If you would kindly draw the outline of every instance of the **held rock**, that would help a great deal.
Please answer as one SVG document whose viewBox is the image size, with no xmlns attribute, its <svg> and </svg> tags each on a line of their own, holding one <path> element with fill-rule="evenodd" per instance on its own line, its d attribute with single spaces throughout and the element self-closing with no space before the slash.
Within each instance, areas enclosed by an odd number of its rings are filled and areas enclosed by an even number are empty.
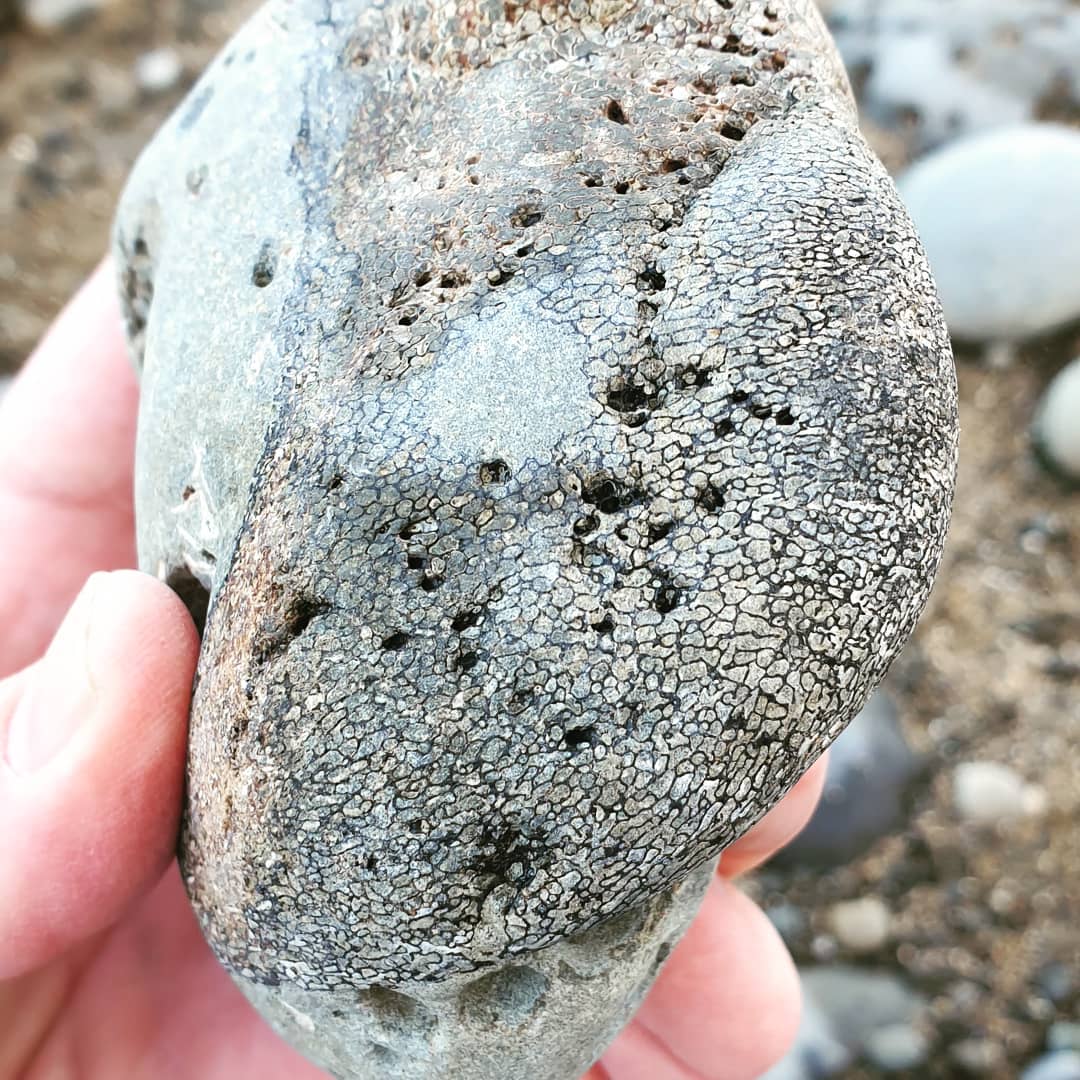
<svg viewBox="0 0 1080 1080">
<path fill-rule="evenodd" d="M 624 1021 L 690 917 L 716 855 L 776 802 L 862 705 L 917 620 L 942 551 L 955 467 L 955 384 L 948 341 L 924 257 L 892 185 L 859 137 L 844 72 L 809 0 L 546 8 L 405 3 L 320 5 L 303 1 L 265 7 L 207 73 L 135 169 L 117 221 L 116 245 L 133 353 L 144 373 L 137 485 L 140 559 L 208 615 L 192 717 L 182 866 L 204 933 L 247 994 L 309 1056 L 343 1076 L 578 1075 Z"/>
</svg>

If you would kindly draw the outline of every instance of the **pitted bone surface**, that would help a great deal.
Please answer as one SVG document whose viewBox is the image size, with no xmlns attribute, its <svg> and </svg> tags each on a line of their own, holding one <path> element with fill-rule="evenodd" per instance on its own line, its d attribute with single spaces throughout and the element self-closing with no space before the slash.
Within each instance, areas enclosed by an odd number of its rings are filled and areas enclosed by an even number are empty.
<svg viewBox="0 0 1080 1080">
<path fill-rule="evenodd" d="M 158 285 L 197 274 L 161 200 L 152 302 L 132 325 L 145 344 L 148 397 L 139 450 L 154 480 L 141 482 L 141 553 L 150 569 L 198 562 L 169 514 L 180 442 L 197 446 L 220 491 L 212 603 L 194 703 L 183 861 L 196 911 L 220 958 L 248 981 L 316 990 L 435 982 L 526 957 L 659 893 L 721 850 L 773 805 L 861 706 L 914 625 L 936 569 L 947 520 L 955 457 L 955 390 L 950 351 L 924 258 L 890 182 L 857 135 L 845 80 L 810 2 L 502 5 L 271 5 L 248 32 L 254 47 L 305 57 L 304 79 L 263 102 L 250 125 L 295 119 L 275 235 L 248 246 L 248 279 L 232 281 L 239 334 L 211 340 L 212 395 L 173 370 L 185 346 L 163 329 L 180 321 Z M 156 174 L 152 156 L 136 177 L 117 237 L 128 254 Z M 195 91 L 183 119 L 233 84 L 225 61 Z M 195 197 L 235 236 L 259 233 L 213 209 L 213 165 Z M 163 146 L 185 146 L 174 124 Z"/>
</svg>

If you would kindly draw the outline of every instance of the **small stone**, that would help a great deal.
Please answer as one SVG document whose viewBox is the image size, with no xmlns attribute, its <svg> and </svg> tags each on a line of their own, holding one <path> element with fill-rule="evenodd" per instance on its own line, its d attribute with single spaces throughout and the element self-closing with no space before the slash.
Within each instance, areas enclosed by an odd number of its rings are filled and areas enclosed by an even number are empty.
<svg viewBox="0 0 1080 1080">
<path fill-rule="evenodd" d="M 795 905 L 788 903 L 781 903 L 766 909 L 765 913 L 783 940 L 789 947 L 805 933 L 807 926 L 807 921 L 805 913 Z"/>
<path fill-rule="evenodd" d="M 1034 442 L 1040 455 L 1052 469 L 1070 480 L 1080 482 L 1080 358 L 1076 358 L 1057 374 L 1045 392 L 1037 412 L 1033 430 Z"/>
<path fill-rule="evenodd" d="M 1020 1080 L 1080 1080 L 1080 1053 L 1072 1050 L 1065 1050 L 1046 1054 L 1027 1067 L 1021 1075 Z"/>
<path fill-rule="evenodd" d="M 965 820 L 978 825 L 990 826 L 1040 812 L 1045 807 L 1045 794 L 1042 789 L 1028 783 L 1017 773 L 1007 766 L 992 762 L 966 762 L 957 766 L 953 776 L 953 802 L 958 815 Z"/>
<path fill-rule="evenodd" d="M 809 824 L 775 859 L 780 865 L 808 865 L 825 868 L 846 863 L 902 823 L 904 816 L 904 802 L 909 786 L 919 772 L 919 761 L 906 742 L 894 701 L 887 691 L 877 690 L 831 748 L 824 792 Z"/>
<path fill-rule="evenodd" d="M 857 1053 L 863 1053 L 874 1032 L 896 1025 L 913 1025 L 925 1009 L 925 1002 L 904 980 L 891 971 L 856 968 L 841 964 L 803 969 L 802 983 L 806 995 L 828 1018 L 839 1040 Z"/>
<path fill-rule="evenodd" d="M 1058 961 L 1052 961 L 1045 964 L 1036 971 L 1033 981 L 1039 992 L 1047 999 L 1056 1005 L 1065 1004 L 1077 990 L 1077 982 L 1072 972 L 1068 966 Z"/>
<path fill-rule="evenodd" d="M 980 341 L 995 339 L 1018 340 L 1046 333 L 1080 316 L 1080 162 L 1080 132 L 1055 124 L 1015 126 L 957 142 L 914 165 L 897 182 L 931 260 L 950 332 L 957 338 Z"/>
<path fill-rule="evenodd" d="M 836 1074 L 847 1068 L 854 1060 L 854 1054 L 837 1035 L 832 1023 L 822 1009 L 811 998 L 805 998 L 802 1015 L 795 1041 L 785 1058 L 770 1070 L 760 1080 L 819 1080 Z"/>
<path fill-rule="evenodd" d="M 926 1037 L 915 1027 L 905 1024 L 893 1024 L 873 1032 L 867 1042 L 865 1049 L 866 1056 L 873 1065 L 885 1072 L 894 1072 L 916 1068 L 928 1060 L 929 1046 Z"/>
<path fill-rule="evenodd" d="M 950 1054 L 954 1062 L 963 1069 L 972 1074 L 981 1075 L 993 1072 L 1003 1066 L 1006 1056 L 1003 1047 L 998 1043 L 990 1039 L 973 1037 L 959 1041 L 952 1046 Z"/>
<path fill-rule="evenodd" d="M 104 6 L 106 0 L 22 0 L 21 9 L 22 20 L 34 29 L 44 33 L 54 33 L 96 13 Z"/>
<path fill-rule="evenodd" d="M 869 896 L 836 904 L 829 911 L 829 923 L 838 943 L 850 952 L 867 953 L 876 951 L 884 946 L 889 939 L 891 927 L 891 914 L 888 907 L 878 896 Z"/>
<path fill-rule="evenodd" d="M 1060 1021 L 1051 1025 L 1047 1033 L 1046 1042 L 1049 1051 L 1071 1051 L 1080 1053 L 1080 1022 L 1068 1021 Z"/>
<path fill-rule="evenodd" d="M 176 50 L 168 47 L 162 47 L 143 54 L 137 60 L 135 66 L 135 80 L 140 89 L 147 94 L 161 94 L 173 89 L 179 84 L 183 74 L 183 63 Z"/>
</svg>

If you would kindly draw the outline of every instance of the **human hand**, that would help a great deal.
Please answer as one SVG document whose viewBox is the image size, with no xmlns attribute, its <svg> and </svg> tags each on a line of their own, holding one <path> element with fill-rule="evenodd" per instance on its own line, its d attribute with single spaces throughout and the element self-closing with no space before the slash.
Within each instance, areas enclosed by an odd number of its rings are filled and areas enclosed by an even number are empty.
<svg viewBox="0 0 1080 1080">
<path fill-rule="evenodd" d="M 30 1080 L 316 1079 L 324 1075 L 281 1041 L 243 999 L 202 940 L 173 858 L 181 804 L 189 692 L 198 651 L 197 634 L 181 602 L 161 582 L 124 568 L 134 565 L 132 478 L 137 386 L 125 355 L 111 273 L 102 267 L 62 315 L 0 407 L 0 677 L 0 816 L 0 1077 Z M 791 961 L 764 915 L 731 884 L 729 879 L 765 858 L 801 828 L 815 803 L 824 775 L 819 762 L 782 803 L 727 852 L 697 920 L 670 958 L 642 1008 L 585 1080 L 751 1080 L 784 1052 L 798 1022 L 798 985 Z"/>
</svg>

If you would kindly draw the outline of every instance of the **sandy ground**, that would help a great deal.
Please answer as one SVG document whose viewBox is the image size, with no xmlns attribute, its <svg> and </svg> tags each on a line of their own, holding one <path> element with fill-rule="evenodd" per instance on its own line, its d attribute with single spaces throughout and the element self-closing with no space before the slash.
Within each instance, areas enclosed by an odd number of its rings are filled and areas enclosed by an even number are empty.
<svg viewBox="0 0 1080 1080">
<path fill-rule="evenodd" d="M 1040 393 L 1056 370 L 1080 351 L 1080 329 L 1022 349 L 1010 358 L 958 350 L 963 425 L 960 480 L 950 544 L 930 612 L 889 679 L 912 743 L 927 755 L 928 769 L 913 798 L 909 824 L 848 867 L 828 875 L 768 870 L 747 887 L 765 903 L 794 902 L 808 913 L 807 931 L 793 942 L 799 962 L 849 960 L 828 934 L 825 912 L 833 901 L 874 893 L 893 910 L 893 937 L 879 953 L 853 962 L 902 971 L 931 1001 L 932 1062 L 917 1075 L 1013 1077 L 1040 1051 L 1050 1022 L 1074 1017 L 1080 992 L 1080 833 L 1080 574 L 1080 496 L 1045 473 L 1032 456 L 1027 430 Z M 135 154 L 253 3 L 175 0 L 152 4 L 116 0 L 100 14 L 58 35 L 0 32 L 0 372 L 17 368 L 55 312 L 104 251 L 113 205 Z M 1004 761 L 1046 789 L 1047 814 L 990 834 L 959 825 L 951 806 L 950 777 L 956 762 L 975 760 Z M 177 48 L 186 73 L 176 87 L 158 96 L 139 91 L 133 74 L 136 57 L 164 44 Z M 870 138 L 891 167 L 905 158 L 901 136 L 870 129 Z M 1066 992 L 1053 1004 L 1042 988 L 1050 964 Z M 847 1077 L 877 1075 L 856 1067 Z"/>
</svg>

